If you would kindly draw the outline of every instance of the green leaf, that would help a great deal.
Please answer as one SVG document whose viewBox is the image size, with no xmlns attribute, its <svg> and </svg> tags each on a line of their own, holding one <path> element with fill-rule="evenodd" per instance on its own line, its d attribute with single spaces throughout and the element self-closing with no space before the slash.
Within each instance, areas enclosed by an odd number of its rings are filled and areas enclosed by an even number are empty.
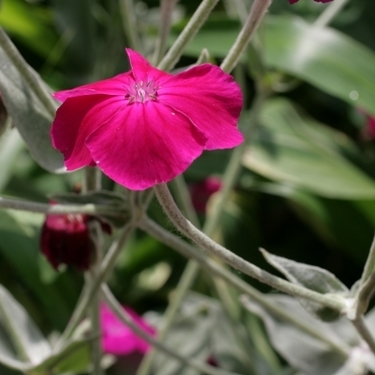
<svg viewBox="0 0 375 375">
<path fill-rule="evenodd" d="M 347 358 L 343 353 L 338 352 L 328 345 L 326 341 L 319 338 L 319 336 L 326 337 L 332 342 L 340 347 L 342 342 L 352 342 L 358 345 L 359 344 L 356 333 L 348 321 L 344 319 L 328 324 L 317 320 L 301 308 L 300 304 L 293 297 L 282 295 L 270 295 L 265 297 L 273 304 L 278 303 L 279 309 L 292 318 L 287 321 L 273 314 L 262 306 L 248 298 L 243 297 L 242 302 L 247 309 L 258 316 L 264 322 L 269 337 L 273 346 L 278 352 L 294 369 L 302 371 L 305 375 L 332 375 L 343 366 Z M 291 320 L 301 321 L 305 329 L 299 328 L 297 324 L 294 324 Z"/>
<path fill-rule="evenodd" d="M 330 272 L 322 268 L 301 263 L 271 254 L 263 249 L 261 251 L 267 262 L 273 266 L 286 276 L 291 281 L 297 284 L 302 285 L 312 290 L 322 293 L 334 293 L 345 294 L 349 293 L 349 289 L 338 279 Z"/>
<path fill-rule="evenodd" d="M 47 341 L 29 316 L 25 309 L 16 301 L 4 287 L 0 285 L 0 321 L 5 332 L 7 332 L 9 338 L 18 355 L 18 357 L 25 361 L 32 363 L 36 363 L 41 361 L 48 357 L 52 353 L 52 349 Z"/>
<path fill-rule="evenodd" d="M 213 322 L 208 319 L 195 307 L 191 306 L 189 315 L 185 313 L 173 326 L 166 338 L 164 342 L 168 343 L 168 347 L 175 348 L 177 352 L 185 357 L 197 359 L 204 363 L 209 357 L 211 353 L 209 348 L 210 338 L 210 332 L 214 327 Z M 173 361 L 166 355 L 158 353 L 155 357 L 155 373 L 158 375 L 199 375 L 197 371 L 182 366 L 179 362 Z"/>
<path fill-rule="evenodd" d="M 42 167 L 51 172 L 63 172 L 63 159 L 61 154 L 52 147 L 50 136 L 50 129 L 53 119 L 51 115 L 37 97 L 33 89 L 25 79 L 20 69 L 16 64 L 11 54 L 2 47 L 0 47 L 0 62 L 2 67 L 0 71 L 0 91 L 5 105 L 16 126 L 25 142 L 32 156 Z M 29 65 L 27 67 L 31 74 L 35 75 L 44 91 L 48 91 L 44 83 L 37 74 Z M 20 55 L 13 45 L 15 54 Z M 7 38 L 8 44 L 12 42 Z"/>
<path fill-rule="evenodd" d="M 349 295 L 349 289 L 331 273 L 324 269 L 291 260 L 271 254 L 263 249 L 261 249 L 262 254 L 269 264 L 270 264 L 283 274 L 288 280 L 296 284 L 301 285 L 307 288 L 322 294 L 330 294 Z M 339 312 L 327 308 L 319 304 L 301 298 L 301 304 L 310 312 L 314 314 L 319 318 L 326 321 L 336 320 L 340 316 Z"/>
<path fill-rule="evenodd" d="M 87 370 L 90 363 L 90 339 L 77 338 L 71 341 L 57 352 L 53 352 L 47 340 L 42 334 L 29 316 L 25 309 L 16 301 L 4 287 L 0 285 L 0 362 L 11 368 L 32 373 L 44 372 L 46 370 L 58 373 L 73 372 L 81 372 Z"/>
<path fill-rule="evenodd" d="M 27 363 L 19 359 L 18 355 L 16 354 L 16 350 L 9 339 L 9 336 L 2 326 L 2 324 L 0 324 L 0 363 L 4 365 L 9 368 L 24 371 L 27 367 Z M 0 317 L 0 321 L 1 323 L 1 315 Z"/>
<path fill-rule="evenodd" d="M 347 199 L 373 199 L 375 195 L 375 181 L 368 176 L 343 155 L 347 153 L 360 159 L 360 154 L 354 145 L 344 134 L 324 126 L 298 113 L 286 99 L 275 99 L 267 102 L 261 114 L 261 125 L 258 129 L 253 142 L 243 157 L 243 165 L 267 178 L 285 183 L 311 192 L 324 197 Z"/>
<path fill-rule="evenodd" d="M 204 363 L 208 360 L 212 355 L 218 363 L 221 369 L 237 373 L 253 375 L 256 373 L 253 369 L 256 365 L 251 360 L 260 361 L 252 347 L 247 346 L 242 346 L 232 323 L 222 309 L 218 301 L 196 293 L 190 293 L 185 299 L 183 303 L 179 314 L 168 334 L 164 342 L 183 356 L 199 360 Z M 155 373 L 159 375 L 185 375 L 196 374 L 196 370 L 182 368 L 180 364 L 171 360 L 164 355 L 158 353 L 155 358 Z"/>
<path fill-rule="evenodd" d="M 280 16 L 268 17 L 265 30 L 264 41 L 264 57 L 268 66 L 290 74 L 310 83 L 318 88 L 351 104 L 365 109 L 371 113 L 375 113 L 375 105 L 373 99 L 375 95 L 375 53 L 354 40 L 336 30 L 326 27 L 322 28 L 316 27 L 297 17 Z"/>
<path fill-rule="evenodd" d="M 30 369 L 33 372 L 40 372 L 44 373 L 45 370 L 59 374 L 72 372 L 77 373 L 86 372 L 90 364 L 90 339 L 73 339 L 57 353 L 51 354 L 46 360 Z"/>
</svg>

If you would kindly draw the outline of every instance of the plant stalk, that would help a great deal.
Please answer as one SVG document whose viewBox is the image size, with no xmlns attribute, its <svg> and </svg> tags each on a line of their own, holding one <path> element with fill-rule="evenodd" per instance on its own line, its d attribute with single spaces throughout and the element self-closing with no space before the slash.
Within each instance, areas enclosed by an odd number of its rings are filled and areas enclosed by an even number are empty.
<svg viewBox="0 0 375 375">
<path fill-rule="evenodd" d="M 236 40 L 232 46 L 228 54 L 225 58 L 221 65 L 222 70 L 229 74 L 238 63 L 240 58 L 247 47 L 259 26 L 265 15 L 268 9 L 271 4 L 272 0 L 254 0 L 250 10 L 249 15 L 245 23 Z"/>
<path fill-rule="evenodd" d="M 200 266 L 216 276 L 227 282 L 239 291 L 254 300 L 265 308 L 275 316 L 288 322 L 317 339 L 328 344 L 333 350 L 341 355 L 348 356 L 351 349 L 344 343 L 334 341 L 331 338 L 313 330 L 300 319 L 291 315 L 287 312 L 284 312 L 279 305 L 271 301 L 259 291 L 245 282 L 234 273 L 224 267 L 214 260 L 205 256 L 196 248 L 189 244 L 179 237 L 167 231 L 149 218 L 145 218 L 139 223 L 139 227 L 147 233 L 161 242 L 172 248 L 184 256 L 193 259 L 198 262 Z"/>
<path fill-rule="evenodd" d="M 375 342 L 374 338 L 365 323 L 365 322 L 362 315 L 356 319 L 351 321 L 360 336 L 368 345 L 373 354 L 375 355 Z"/>
<path fill-rule="evenodd" d="M 90 302 L 95 294 L 100 288 L 101 284 L 107 280 L 114 267 L 117 259 L 126 242 L 133 230 L 136 224 L 135 222 L 131 222 L 125 225 L 116 241 L 113 242 L 103 260 L 100 266 L 100 270 L 95 282 L 82 293 L 69 322 L 65 330 L 57 343 L 56 347 L 61 347 L 71 336 L 75 329 L 84 317 L 85 314 Z"/>
<path fill-rule="evenodd" d="M 238 256 L 222 246 L 218 244 L 191 224 L 182 214 L 179 210 L 165 184 L 161 184 L 154 187 L 156 196 L 166 214 L 171 221 L 180 232 L 189 238 L 195 243 L 207 254 L 216 257 L 236 269 L 278 290 L 291 295 L 308 299 L 340 312 L 341 313 L 345 310 L 346 306 L 344 299 L 337 296 L 327 296 L 308 289 L 275 276 Z"/>
<path fill-rule="evenodd" d="M 336 17 L 348 2 L 350 0 L 335 0 L 335 1 L 328 5 L 325 9 L 316 20 L 314 23 L 314 26 L 319 27 L 324 27 L 330 24 L 332 20 Z"/>
<path fill-rule="evenodd" d="M 136 14 L 134 8 L 134 4 L 133 0 L 119 0 L 119 7 L 123 29 L 126 36 L 128 40 L 130 47 L 135 50 L 142 53 L 142 45 L 140 37 L 137 31 L 138 30 L 137 25 L 137 19 Z"/>
<path fill-rule="evenodd" d="M 185 27 L 162 60 L 157 67 L 162 70 L 168 71 L 172 69 L 178 61 L 187 45 L 194 37 L 198 32 L 204 23 L 219 0 L 203 0 Z"/>
<path fill-rule="evenodd" d="M 155 49 L 153 57 L 153 61 L 154 65 L 158 65 L 165 53 L 167 45 L 167 40 L 169 35 L 172 19 L 172 14 L 176 4 L 178 0 L 161 0 L 160 9 L 161 7 L 160 14 L 161 14 L 160 18 L 159 31 Z"/>
</svg>

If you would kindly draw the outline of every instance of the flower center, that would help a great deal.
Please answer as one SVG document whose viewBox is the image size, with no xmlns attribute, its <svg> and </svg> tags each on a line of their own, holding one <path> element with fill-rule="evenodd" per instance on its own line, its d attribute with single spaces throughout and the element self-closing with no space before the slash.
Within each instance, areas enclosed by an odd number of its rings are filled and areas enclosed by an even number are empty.
<svg viewBox="0 0 375 375">
<path fill-rule="evenodd" d="M 137 82 L 132 86 L 128 89 L 128 93 L 124 97 L 129 100 L 129 104 L 136 102 L 143 103 L 144 103 L 150 100 L 156 100 L 157 98 L 157 90 L 158 88 L 153 81 L 146 82 L 143 81 Z"/>
</svg>

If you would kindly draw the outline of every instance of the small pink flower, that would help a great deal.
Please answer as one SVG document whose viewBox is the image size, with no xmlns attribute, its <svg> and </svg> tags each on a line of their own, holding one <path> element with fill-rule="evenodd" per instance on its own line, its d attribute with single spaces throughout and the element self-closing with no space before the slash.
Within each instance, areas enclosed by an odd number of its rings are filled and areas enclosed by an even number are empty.
<svg viewBox="0 0 375 375">
<path fill-rule="evenodd" d="M 139 337 L 128 327 L 121 322 L 109 308 L 106 304 L 102 304 L 100 310 L 100 314 L 102 333 L 102 342 L 103 352 L 116 355 L 126 355 L 137 351 L 143 354 L 146 353 L 149 348 L 149 344 Z M 154 335 L 156 330 L 150 326 L 144 319 L 138 315 L 129 307 L 124 307 L 124 310 L 131 316 L 138 326 L 144 330 L 147 334 Z"/>
<path fill-rule="evenodd" d="M 206 210 L 206 206 L 208 201 L 212 194 L 213 194 L 220 190 L 222 184 L 220 179 L 216 177 L 211 176 L 199 182 L 191 184 L 189 188 L 192 201 L 192 203 L 197 212 L 200 213 L 205 214 Z"/>
<path fill-rule="evenodd" d="M 169 181 L 186 170 L 193 161 L 205 150 L 222 149 L 235 147 L 243 141 L 243 137 L 236 127 L 242 104 L 242 95 L 238 84 L 218 67 L 210 64 L 204 64 L 194 67 L 176 75 L 169 74 L 153 67 L 139 54 L 126 48 L 132 70 L 109 79 L 76 88 L 55 93 L 54 97 L 63 102 L 56 114 L 51 131 L 53 145 L 64 154 L 65 165 L 68 171 L 87 166 L 97 166 L 108 176 L 120 184 L 130 189 L 141 190 Z"/>
</svg>

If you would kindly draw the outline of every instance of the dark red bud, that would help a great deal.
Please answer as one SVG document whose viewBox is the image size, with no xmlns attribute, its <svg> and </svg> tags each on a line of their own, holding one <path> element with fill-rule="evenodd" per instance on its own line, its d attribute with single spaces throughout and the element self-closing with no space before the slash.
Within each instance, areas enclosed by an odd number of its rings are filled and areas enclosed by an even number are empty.
<svg viewBox="0 0 375 375">
<path fill-rule="evenodd" d="M 208 201 L 212 194 L 220 190 L 221 186 L 221 179 L 214 177 L 209 177 L 204 180 L 196 183 L 191 184 L 189 188 L 192 201 L 192 203 L 197 212 L 203 214 L 206 212 L 206 206 Z"/>
<path fill-rule="evenodd" d="M 89 230 L 87 223 L 88 219 L 87 215 L 75 214 L 63 214 L 59 215 L 47 215 L 46 220 L 42 228 L 41 235 L 41 251 L 56 270 L 60 264 L 71 265 L 82 271 L 89 268 L 93 250 L 93 246 L 90 239 Z"/>
</svg>

